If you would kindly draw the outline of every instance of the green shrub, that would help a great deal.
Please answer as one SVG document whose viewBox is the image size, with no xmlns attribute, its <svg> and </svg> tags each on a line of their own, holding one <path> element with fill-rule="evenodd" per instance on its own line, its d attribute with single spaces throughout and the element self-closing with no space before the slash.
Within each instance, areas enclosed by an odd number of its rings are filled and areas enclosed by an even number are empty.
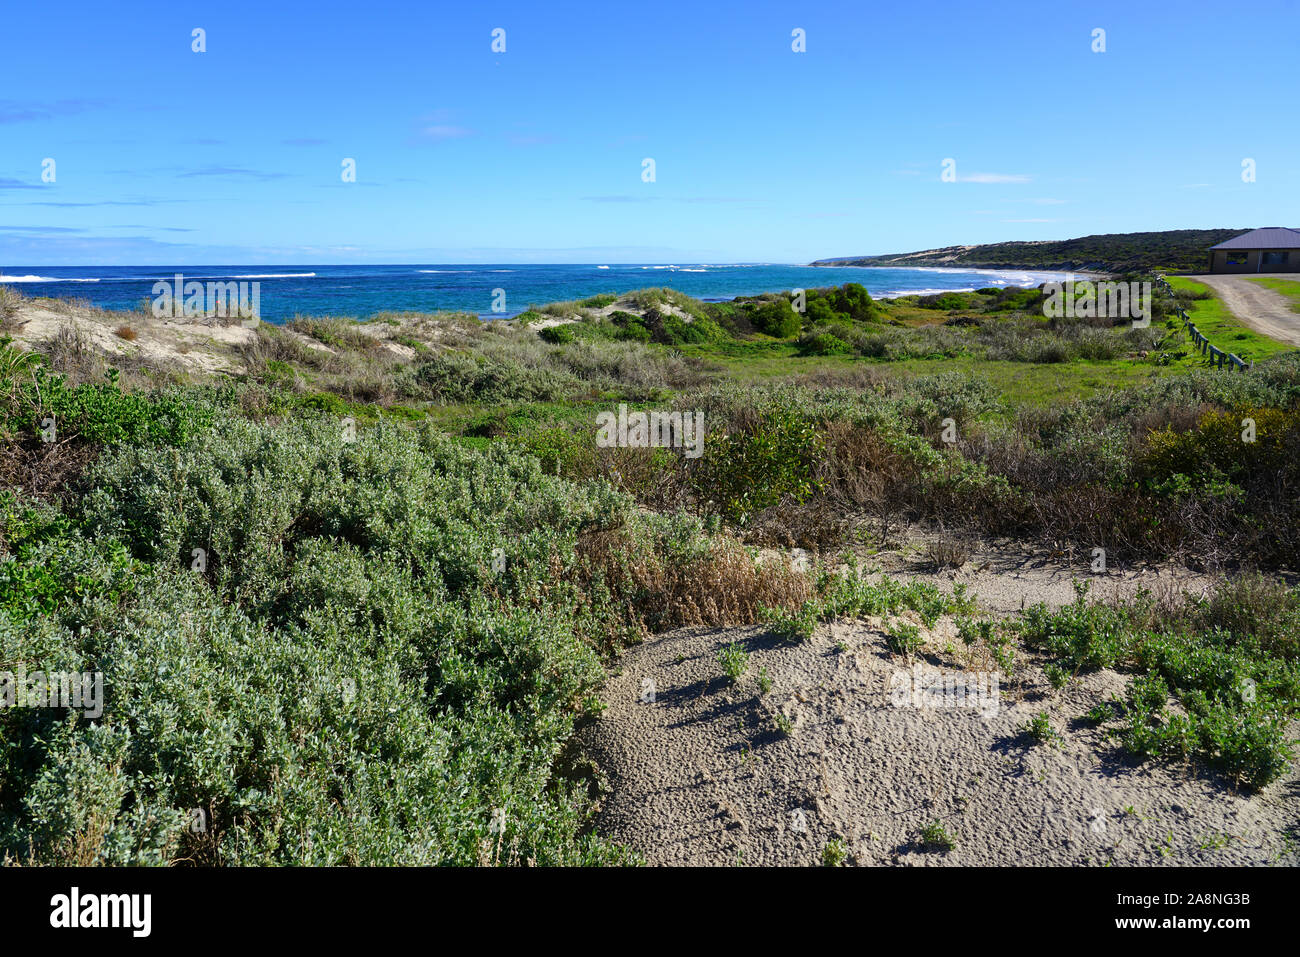
<svg viewBox="0 0 1300 957">
<path fill-rule="evenodd" d="M 693 483 L 706 506 L 740 524 L 755 512 L 775 504 L 786 496 L 800 502 L 813 494 L 817 483 L 813 473 L 814 465 L 822 451 L 823 442 L 812 422 L 794 408 L 774 403 L 753 418 L 747 427 L 729 432 L 712 432 L 707 436 L 704 452 L 693 475 Z"/>
<path fill-rule="evenodd" d="M 912 655 L 923 646 L 924 642 L 916 625 L 904 622 L 895 622 L 890 628 L 886 638 L 886 644 L 890 651 L 896 654 L 905 655 Z"/>
<path fill-rule="evenodd" d="M 615 332 L 614 337 L 619 340 L 646 342 L 651 340 L 651 333 L 640 317 L 623 311 L 615 310 L 609 316 Z"/>
<path fill-rule="evenodd" d="M 328 420 L 260 426 L 231 417 L 177 449 L 125 445 L 95 464 L 78 520 L 87 538 L 48 516 L 10 507 L 6 534 L 13 550 L 3 572 L 0 648 L 29 666 L 102 664 L 111 690 L 101 721 L 54 719 L 43 709 L 11 709 L 0 714 L 0 735 L 16 749 L 0 766 L 0 847 L 25 859 L 68 861 L 88 841 L 88 862 L 163 863 L 195 853 L 223 863 L 352 864 L 606 861 L 619 853 L 580 833 L 585 805 L 552 768 L 578 708 L 603 677 L 594 648 L 617 623 L 618 608 L 597 605 L 554 577 L 553 561 L 575 565 L 578 534 L 625 518 L 628 503 L 607 489 L 578 490 L 542 476 L 536 460 L 500 449 L 479 456 L 433 434 L 381 425 L 346 443 Z M 61 615 L 88 602 L 121 607 L 85 630 Z M 208 845 L 187 830 L 193 808 L 204 809 L 215 828 Z M 494 808 L 506 811 L 506 834 L 493 833 Z M 208 553 L 202 574 L 190 565 L 194 547 Z"/>
<path fill-rule="evenodd" d="M 718 654 L 718 660 L 724 675 L 733 683 L 737 682 L 749 668 L 749 655 L 739 643 L 733 642 L 723 647 Z"/>
<path fill-rule="evenodd" d="M 805 355 L 839 355 L 848 354 L 851 350 L 845 342 L 829 332 L 822 332 L 801 337 L 799 343 L 800 352 Z"/>
<path fill-rule="evenodd" d="M 0 573 L 0 667 L 106 672 L 105 712 L 95 719 L 45 708 L 0 708 L 0 855 L 28 863 L 384 864 L 609 863 L 629 858 L 589 833 L 590 796 L 560 758 L 603 679 L 600 654 L 658 627 L 751 622 L 761 601 L 794 601 L 808 589 L 795 575 L 760 567 L 733 541 L 708 538 L 694 519 L 639 515 L 630 499 L 601 482 L 577 485 L 545 475 L 537 459 L 499 442 L 484 452 L 470 451 L 432 429 L 379 421 L 350 435 L 328 418 L 302 416 L 259 425 L 215 404 L 203 407 L 211 422 L 174 448 L 142 442 L 107 447 L 84 478 L 85 495 L 70 513 L 0 496 L 0 529 L 7 552 Z M 708 609 L 695 602 L 704 577 L 714 580 Z M 189 828 L 197 812 L 209 824 L 205 832 Z"/>
<path fill-rule="evenodd" d="M 971 298 L 967 295 L 961 293 L 954 292 L 941 294 L 921 296 L 918 300 L 918 305 L 924 308 L 946 310 L 954 310 L 970 308 L 972 304 Z"/>
<path fill-rule="evenodd" d="M 841 838 L 833 838 L 824 845 L 822 856 L 822 864 L 827 867 L 837 867 L 843 864 L 849 855 L 848 847 Z"/>
<path fill-rule="evenodd" d="M 1020 733 L 1035 743 L 1058 745 L 1064 742 L 1061 736 L 1052 726 L 1049 715 L 1045 712 L 1041 711 L 1035 714 L 1018 728 Z"/>
<path fill-rule="evenodd" d="M 763 301 L 752 305 L 748 311 L 750 322 L 756 330 L 772 337 L 783 339 L 790 338 L 798 334 L 802 323 L 800 315 L 793 308 L 790 301 L 785 298 L 778 298 L 773 300 Z"/>
<path fill-rule="evenodd" d="M 539 332 L 539 336 L 548 343 L 559 345 L 575 341 L 575 335 L 571 324 L 560 324 L 546 327 Z"/>
<path fill-rule="evenodd" d="M 772 632 L 780 640 L 793 643 L 802 643 L 811 640 L 818 620 L 819 605 L 814 602 L 806 602 L 798 608 L 792 611 L 781 609 L 764 609 L 764 619 L 770 623 Z"/>
<path fill-rule="evenodd" d="M 876 311 L 875 305 L 866 288 L 858 283 L 851 282 L 845 284 L 838 289 L 829 291 L 827 297 L 835 311 L 857 322 L 866 322 L 872 319 Z"/>
<path fill-rule="evenodd" d="M 940 821 L 936 819 L 923 827 L 919 832 L 917 840 L 920 845 L 925 848 L 936 848 L 945 852 L 952 850 L 956 845 L 956 840 L 944 827 Z"/>
<path fill-rule="evenodd" d="M 35 437 L 45 433 L 49 422 L 53 423 L 52 441 L 62 442 L 72 438 L 91 443 L 137 442 L 175 446 L 184 443 L 190 435 L 207 427 L 212 415 L 211 405 L 183 392 L 127 393 L 118 388 L 115 375 L 105 384 L 84 384 L 69 388 L 64 376 L 49 374 L 44 366 L 36 366 L 32 378 L 14 384 L 5 409 L 5 424 L 9 429 Z"/>
<path fill-rule="evenodd" d="M 133 591 L 138 568 L 125 548 L 116 540 L 93 542 L 80 535 L 69 519 L 44 503 L 21 503 L 8 490 L 0 492 L 0 533 L 9 554 L 0 563 L 0 607 L 16 624 L 44 616 L 58 617 L 71 625 L 85 625 L 93 617 L 88 607 L 104 601 L 112 605 Z"/>
<path fill-rule="evenodd" d="M 454 352 L 444 352 L 421 363 L 416 369 L 414 377 L 424 396 L 434 401 L 446 403 L 525 401 L 551 401 L 562 397 L 579 385 L 574 377 L 554 369 L 533 368 L 505 359 Z"/>
</svg>

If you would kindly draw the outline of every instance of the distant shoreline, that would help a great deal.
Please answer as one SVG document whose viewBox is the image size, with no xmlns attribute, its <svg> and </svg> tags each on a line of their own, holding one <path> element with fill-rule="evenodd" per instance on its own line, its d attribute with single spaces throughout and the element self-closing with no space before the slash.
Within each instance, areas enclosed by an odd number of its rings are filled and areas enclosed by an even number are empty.
<svg viewBox="0 0 1300 957">
<path fill-rule="evenodd" d="M 997 276 L 1009 271 L 1021 271 L 1035 276 L 1044 276 L 1043 282 L 1061 281 L 1055 278 L 1065 274 L 1081 279 L 1102 281 L 1110 278 L 1116 274 L 1089 270 L 1061 270 L 1014 266 L 987 267 L 981 266 L 952 266 L 926 265 L 905 267 L 890 265 L 868 266 L 823 262 L 808 263 L 813 268 L 894 269 L 912 269 L 923 271 L 973 273 L 984 273 Z M 936 290 L 903 291 L 877 295 L 873 293 L 873 298 L 890 300 L 912 295 L 929 295 L 944 292 L 961 292 L 974 291 L 978 285 L 961 288 L 947 288 Z"/>
<path fill-rule="evenodd" d="M 102 309 L 130 311 L 156 296 L 155 282 L 174 283 L 179 272 L 185 281 L 258 284 L 262 318 L 277 321 L 300 316 L 366 317 L 386 312 L 464 311 L 486 318 L 508 318 L 531 308 L 648 288 L 668 287 L 698 300 L 724 302 L 731 299 L 855 282 L 863 284 L 878 300 L 966 291 L 987 286 L 1034 286 L 1067 278 L 1067 273 L 1048 270 L 994 270 L 941 266 L 888 266 L 846 267 L 838 272 L 819 271 L 805 264 L 681 264 L 512 264 L 468 265 L 446 264 L 271 265 L 107 266 L 10 267 L 0 271 L 0 284 L 9 284 L 29 298 L 75 298 Z"/>
</svg>

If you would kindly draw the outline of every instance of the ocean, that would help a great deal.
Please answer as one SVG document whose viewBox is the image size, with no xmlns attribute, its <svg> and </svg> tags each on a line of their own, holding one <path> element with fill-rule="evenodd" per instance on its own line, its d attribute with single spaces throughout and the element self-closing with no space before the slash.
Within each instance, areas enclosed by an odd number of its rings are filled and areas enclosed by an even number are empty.
<svg viewBox="0 0 1300 957">
<path fill-rule="evenodd" d="M 154 298 L 153 283 L 183 274 L 185 280 L 259 282 L 261 318 L 275 323 L 298 315 L 364 318 L 383 311 L 465 310 L 487 319 L 513 317 L 530 306 L 665 285 L 702 300 L 728 300 L 738 296 L 860 282 L 877 298 L 1008 285 L 1025 286 L 1066 279 L 1065 273 L 935 268 L 833 267 L 773 264 L 627 264 L 555 265 L 527 264 L 429 265 L 162 266 L 10 267 L 0 268 L 0 280 L 28 296 L 82 299 L 105 309 L 129 309 Z M 505 308 L 494 312 L 494 302 Z"/>
</svg>

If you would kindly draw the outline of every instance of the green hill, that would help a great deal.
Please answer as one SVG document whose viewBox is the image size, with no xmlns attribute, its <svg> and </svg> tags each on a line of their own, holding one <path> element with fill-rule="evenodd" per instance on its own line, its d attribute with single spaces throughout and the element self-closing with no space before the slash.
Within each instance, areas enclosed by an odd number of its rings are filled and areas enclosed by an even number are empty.
<svg viewBox="0 0 1300 957">
<path fill-rule="evenodd" d="M 1243 228 L 1218 228 L 1094 235 L 1059 241 L 1029 241 L 947 247 L 899 254 L 824 259 L 813 262 L 813 266 L 961 266 L 991 268 L 1020 268 L 1066 270 L 1085 270 L 1120 273 L 1161 268 L 1177 271 L 1202 271 L 1206 265 L 1209 247 L 1247 231 Z"/>
</svg>

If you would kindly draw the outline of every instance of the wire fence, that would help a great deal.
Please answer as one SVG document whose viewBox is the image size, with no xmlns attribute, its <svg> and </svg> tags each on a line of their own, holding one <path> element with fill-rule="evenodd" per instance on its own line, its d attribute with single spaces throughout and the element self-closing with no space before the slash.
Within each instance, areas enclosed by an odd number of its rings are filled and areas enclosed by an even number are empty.
<svg viewBox="0 0 1300 957">
<path fill-rule="evenodd" d="M 1209 340 L 1193 323 L 1183 306 L 1176 306 L 1174 311 L 1179 317 L 1198 351 L 1207 357 L 1211 366 L 1219 368 L 1230 367 L 1243 371 L 1253 367 L 1253 362 L 1248 362 L 1234 354 L 1218 349 Z M 1155 277 L 1154 288 L 1177 303 L 1172 287 L 1162 277 Z"/>
</svg>

